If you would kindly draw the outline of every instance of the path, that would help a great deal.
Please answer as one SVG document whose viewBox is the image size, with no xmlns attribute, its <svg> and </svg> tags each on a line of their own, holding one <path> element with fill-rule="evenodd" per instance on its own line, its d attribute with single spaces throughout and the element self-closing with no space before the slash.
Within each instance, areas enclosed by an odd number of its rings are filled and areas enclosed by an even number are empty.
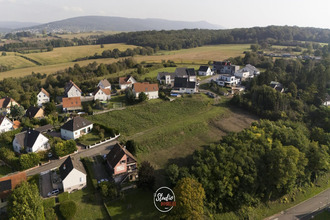
<svg viewBox="0 0 330 220">
<path fill-rule="evenodd" d="M 273 216 L 267 218 L 264 220 L 307 220 L 311 219 L 317 214 L 325 209 L 330 207 L 330 189 L 327 189 L 321 193 L 295 206 Z"/>
</svg>

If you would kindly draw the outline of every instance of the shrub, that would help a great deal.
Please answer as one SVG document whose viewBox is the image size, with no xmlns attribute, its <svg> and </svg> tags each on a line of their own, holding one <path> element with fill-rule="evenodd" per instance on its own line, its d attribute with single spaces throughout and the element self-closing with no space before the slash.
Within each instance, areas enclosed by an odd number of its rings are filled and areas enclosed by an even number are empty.
<svg viewBox="0 0 330 220">
<path fill-rule="evenodd" d="M 45 210 L 49 208 L 53 208 L 55 205 L 55 197 L 50 198 L 45 200 L 43 200 L 43 205 Z"/>
<path fill-rule="evenodd" d="M 61 203 L 62 203 L 69 200 L 69 196 L 68 192 L 64 192 L 58 195 L 59 201 Z"/>
<path fill-rule="evenodd" d="M 44 211 L 44 215 L 46 220 L 57 220 L 57 217 L 53 208 L 45 208 Z"/>
<path fill-rule="evenodd" d="M 60 204 L 60 208 L 59 208 L 61 213 L 64 218 L 68 220 L 73 219 L 74 215 L 75 215 L 77 210 L 77 206 L 75 202 L 71 200 L 67 200 L 69 201 L 64 201 L 64 202 Z"/>
<path fill-rule="evenodd" d="M 104 197 L 106 197 L 110 199 L 114 199 L 118 197 L 118 191 L 116 186 L 115 183 L 109 182 L 103 182 L 99 184 L 100 189 L 101 193 Z"/>
<path fill-rule="evenodd" d="M 30 153 L 26 154 L 22 154 L 19 159 L 20 166 L 22 170 L 25 170 L 35 166 L 39 164 L 40 160 L 40 158 L 38 154 L 34 153 Z"/>
</svg>

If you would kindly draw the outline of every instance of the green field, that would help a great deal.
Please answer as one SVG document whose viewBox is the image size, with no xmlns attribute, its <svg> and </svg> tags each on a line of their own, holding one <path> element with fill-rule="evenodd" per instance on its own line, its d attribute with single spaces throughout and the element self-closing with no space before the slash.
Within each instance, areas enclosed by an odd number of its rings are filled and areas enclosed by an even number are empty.
<svg viewBox="0 0 330 220">
<path fill-rule="evenodd" d="M 128 219 L 126 220 L 145 219 L 160 219 L 163 215 L 154 207 L 153 200 L 153 192 L 149 191 L 143 191 L 139 189 L 135 189 L 127 193 L 126 192 L 123 200 L 119 200 L 108 202 L 107 205 L 109 211 L 112 219 L 115 220 Z"/>
<path fill-rule="evenodd" d="M 109 58 L 101 59 L 87 60 L 76 62 L 71 62 L 71 61 L 81 57 L 90 56 L 96 53 L 101 53 L 106 49 L 112 49 L 117 48 L 121 50 L 125 50 L 128 48 L 136 47 L 131 45 L 117 44 L 109 44 L 102 48 L 98 45 L 79 46 L 71 47 L 56 48 L 52 51 L 48 52 L 28 54 L 24 55 L 43 64 L 43 66 L 37 66 L 29 61 L 25 60 L 29 64 L 20 65 L 22 68 L 8 71 L 0 73 L 0 80 L 9 77 L 20 77 L 32 74 L 32 72 L 50 74 L 67 68 L 72 67 L 76 64 L 83 66 L 93 62 L 109 64 L 118 61 L 118 59 Z M 226 59 L 230 57 L 243 56 L 243 52 L 249 50 L 249 44 L 235 44 L 229 45 L 225 45 L 221 45 L 207 46 L 195 48 L 172 51 L 161 51 L 154 55 L 148 56 L 135 56 L 134 59 L 139 62 L 145 61 L 151 63 L 160 63 L 164 60 L 173 60 L 179 65 L 184 65 L 187 63 L 191 63 L 187 66 L 205 64 L 209 61 Z M 24 65 L 28 66 L 23 69 Z M 0 57 L 0 63 L 2 58 Z M 25 62 L 24 60 L 20 62 Z"/>
<path fill-rule="evenodd" d="M 7 55 L 5 56 L 1 56 L 0 54 L 0 65 L 9 66 L 12 68 L 19 68 L 32 67 L 37 65 L 33 63 L 32 62 L 25 59 L 19 56 L 15 56 L 15 53 L 13 52 L 6 52 Z"/>
</svg>

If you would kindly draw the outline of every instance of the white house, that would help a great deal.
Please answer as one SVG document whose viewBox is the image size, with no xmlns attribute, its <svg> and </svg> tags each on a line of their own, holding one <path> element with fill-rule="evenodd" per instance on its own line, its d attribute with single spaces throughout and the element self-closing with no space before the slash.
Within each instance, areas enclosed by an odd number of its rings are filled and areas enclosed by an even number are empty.
<svg viewBox="0 0 330 220">
<path fill-rule="evenodd" d="M 190 82 L 188 78 L 184 78 L 176 77 L 174 82 L 174 86 L 172 91 L 171 89 L 171 94 L 180 94 L 185 93 L 192 94 L 197 92 L 196 82 Z"/>
<path fill-rule="evenodd" d="M 97 86 L 97 87 L 101 87 L 103 89 L 107 89 L 111 90 L 111 86 L 110 82 L 106 79 L 102 79 L 104 80 L 100 80 L 100 81 Z"/>
<path fill-rule="evenodd" d="M 66 192 L 70 193 L 76 190 L 79 190 L 87 186 L 87 177 L 86 172 L 81 161 L 78 160 L 70 156 L 60 165 L 59 169 L 60 175 L 62 182 L 63 187 L 63 191 Z"/>
<path fill-rule="evenodd" d="M 68 97 L 80 97 L 82 93 L 81 89 L 73 82 L 70 80 L 71 81 L 66 84 L 64 90 L 65 88 L 65 96 Z"/>
<path fill-rule="evenodd" d="M 126 77 L 120 77 L 119 80 L 119 85 L 121 90 L 125 90 L 125 89 L 130 87 L 131 88 L 133 87 L 131 86 L 137 82 L 132 76 L 128 76 Z"/>
<path fill-rule="evenodd" d="M 91 132 L 93 127 L 93 123 L 84 118 L 77 116 L 79 117 L 75 117 L 64 124 L 61 128 L 61 137 L 66 140 L 72 139 L 76 139 L 86 134 Z"/>
<path fill-rule="evenodd" d="M 50 101 L 50 97 L 49 93 L 44 89 L 42 87 L 41 90 L 38 94 L 37 96 L 37 100 L 38 98 L 37 103 L 39 107 L 42 106 L 43 103 L 46 103 Z"/>
<path fill-rule="evenodd" d="M 161 72 L 159 72 L 157 76 L 157 80 L 161 83 L 160 84 L 170 85 L 174 83 L 175 73 Z"/>
<path fill-rule="evenodd" d="M 135 83 L 133 86 L 133 93 L 135 94 L 136 98 L 138 98 L 140 93 L 143 92 L 147 95 L 149 100 L 151 99 L 155 99 L 159 98 L 158 89 L 158 84 L 149 84 L 149 82 L 145 82 L 141 83 Z"/>
<path fill-rule="evenodd" d="M 198 71 L 198 75 L 205 76 L 210 76 L 214 74 L 214 73 L 209 66 L 200 66 L 199 70 Z"/>
<path fill-rule="evenodd" d="M 98 87 L 94 92 L 93 94 L 94 98 L 94 100 L 98 100 L 105 101 L 110 100 L 111 96 L 111 94 L 109 93 L 111 93 L 110 89 L 104 89 L 100 87 Z"/>
<path fill-rule="evenodd" d="M 328 106 L 330 106 L 330 95 L 328 94 L 327 94 L 325 99 L 323 103 L 323 105 Z"/>
<path fill-rule="evenodd" d="M 250 72 L 244 69 L 242 69 L 238 70 L 238 71 L 234 73 L 234 76 L 241 79 L 242 80 L 249 78 L 253 78 L 251 77 L 250 76 Z"/>
<path fill-rule="evenodd" d="M 254 65 L 248 64 L 243 68 L 246 72 L 247 70 L 250 74 L 250 77 L 253 78 L 255 76 L 260 74 L 260 70 L 253 66 Z"/>
<path fill-rule="evenodd" d="M 29 130 L 22 132 L 15 135 L 15 137 L 13 141 L 13 147 L 14 151 L 20 153 L 21 150 L 25 149 L 26 152 L 36 152 L 46 150 L 50 148 L 50 146 L 48 142 L 49 140 L 42 134 L 38 131 L 34 130 Z"/>
<path fill-rule="evenodd" d="M 0 111 L 4 113 L 4 115 L 9 114 L 10 114 L 10 108 L 15 105 L 20 106 L 15 100 L 9 97 L 5 97 L 5 98 L 0 99 Z"/>
<path fill-rule="evenodd" d="M 2 133 L 13 130 L 14 129 L 13 127 L 14 123 L 9 119 L 5 116 L 1 116 L 0 119 L 0 133 Z"/>
<path fill-rule="evenodd" d="M 222 74 L 216 81 L 219 86 L 231 86 L 239 84 L 240 80 L 234 76 L 227 74 Z"/>
</svg>

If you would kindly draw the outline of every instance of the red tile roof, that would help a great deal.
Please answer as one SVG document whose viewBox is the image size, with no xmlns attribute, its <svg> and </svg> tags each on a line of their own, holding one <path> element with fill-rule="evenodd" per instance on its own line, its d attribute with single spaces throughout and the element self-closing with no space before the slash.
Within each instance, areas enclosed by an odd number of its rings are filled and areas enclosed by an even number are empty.
<svg viewBox="0 0 330 220">
<path fill-rule="evenodd" d="M 106 95 L 110 95 L 111 94 L 111 90 L 109 89 L 103 89 L 100 87 L 98 87 L 93 93 L 94 97 L 96 93 L 100 90 L 106 94 Z"/>
<path fill-rule="evenodd" d="M 133 85 L 134 91 L 139 93 L 140 92 L 147 92 L 158 91 L 158 84 L 150 84 L 147 82 L 143 82 L 145 83 L 136 83 Z"/>
<path fill-rule="evenodd" d="M 130 78 L 128 77 L 120 77 L 119 80 L 119 84 L 131 84 L 131 82 L 127 82 L 127 80 Z"/>
<path fill-rule="evenodd" d="M 26 174 L 25 172 L 21 172 L 16 174 L 15 174 L 0 178 L 0 183 L 6 181 L 10 180 L 11 184 L 9 187 L 11 189 L 3 189 L 5 190 L 0 189 L 0 198 L 6 198 L 10 193 L 12 189 L 13 189 L 20 183 L 27 180 Z"/>
<path fill-rule="evenodd" d="M 71 97 L 67 98 L 62 98 L 63 106 L 63 108 L 80 107 L 81 107 L 81 101 L 80 97 Z"/>
<path fill-rule="evenodd" d="M 19 122 L 21 121 L 16 120 L 14 121 L 13 122 L 13 128 L 15 129 L 19 128 L 21 123 Z"/>
<path fill-rule="evenodd" d="M 5 97 L 5 98 L 0 99 L 0 108 L 5 108 L 10 107 L 10 103 L 13 102 L 17 103 L 19 105 L 15 100 L 9 97 Z"/>
<path fill-rule="evenodd" d="M 48 97 L 50 97 L 49 93 L 43 88 L 41 88 L 41 92 L 43 93 Z"/>
</svg>

